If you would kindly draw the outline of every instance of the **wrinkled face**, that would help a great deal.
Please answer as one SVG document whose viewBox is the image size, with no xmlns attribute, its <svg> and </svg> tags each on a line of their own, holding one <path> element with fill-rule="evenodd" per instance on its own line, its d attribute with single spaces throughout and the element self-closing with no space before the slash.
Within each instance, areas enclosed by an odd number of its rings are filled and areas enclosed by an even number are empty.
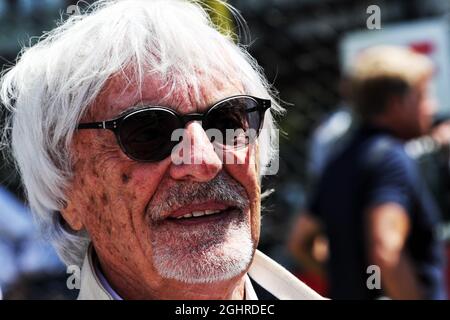
<svg viewBox="0 0 450 320">
<path fill-rule="evenodd" d="M 256 162 L 257 144 L 238 150 L 229 150 L 238 161 L 228 164 L 221 161 L 198 121 L 186 124 L 185 135 L 190 139 L 189 158 L 195 160 L 188 163 L 175 164 L 170 157 L 156 163 L 144 163 L 131 160 L 121 150 L 113 133 L 108 130 L 80 130 L 75 133 L 73 144 L 74 165 L 74 179 L 68 194 L 68 206 L 62 213 L 73 229 L 86 229 L 91 237 L 102 267 L 109 276 L 114 276 L 139 293 L 157 292 L 166 287 L 183 287 L 187 283 L 208 283 L 227 280 L 243 276 L 249 265 L 259 238 L 260 204 L 260 190 Z M 90 113 L 82 122 L 110 120 L 136 104 L 161 105 L 172 108 L 181 114 L 206 111 L 209 106 L 221 99 L 238 94 L 246 94 L 238 81 L 206 81 L 202 87 L 200 99 L 193 99 L 193 92 L 178 92 L 161 101 L 167 92 L 163 83 L 156 79 L 146 78 L 139 99 L 136 86 L 125 89 L 124 81 L 118 78 L 111 81 L 92 107 Z M 127 292 L 118 292 L 126 296 Z"/>
<path fill-rule="evenodd" d="M 402 108 L 398 110 L 399 126 L 401 126 L 402 136 L 407 139 L 414 138 L 428 133 L 432 125 L 433 116 L 436 110 L 436 102 L 430 87 L 430 78 L 426 78 L 421 81 L 406 95 L 402 101 Z"/>
</svg>

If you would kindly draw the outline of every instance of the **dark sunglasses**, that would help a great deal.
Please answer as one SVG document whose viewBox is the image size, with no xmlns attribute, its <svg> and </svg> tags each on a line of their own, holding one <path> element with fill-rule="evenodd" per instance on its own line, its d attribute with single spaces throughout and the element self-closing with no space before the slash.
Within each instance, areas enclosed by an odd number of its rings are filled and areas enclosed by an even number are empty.
<svg viewBox="0 0 450 320">
<path fill-rule="evenodd" d="M 247 95 L 237 95 L 217 102 L 205 113 L 194 113 L 182 115 L 169 108 L 148 106 L 132 110 L 117 118 L 107 121 L 78 124 L 78 129 L 107 129 L 113 131 L 122 150 L 128 157 L 134 160 L 144 162 L 156 162 L 167 158 L 179 141 L 173 141 L 172 134 L 176 129 L 182 129 L 191 121 L 201 121 L 203 129 L 208 133 L 209 130 L 220 133 L 224 138 L 229 136 L 229 129 L 239 133 L 232 135 L 232 139 L 224 139 L 220 141 L 214 141 L 215 137 L 208 135 L 211 141 L 225 148 L 239 148 L 254 142 L 262 129 L 265 111 L 271 107 L 271 100 L 263 99 Z M 250 130 L 254 134 L 247 134 Z"/>
</svg>

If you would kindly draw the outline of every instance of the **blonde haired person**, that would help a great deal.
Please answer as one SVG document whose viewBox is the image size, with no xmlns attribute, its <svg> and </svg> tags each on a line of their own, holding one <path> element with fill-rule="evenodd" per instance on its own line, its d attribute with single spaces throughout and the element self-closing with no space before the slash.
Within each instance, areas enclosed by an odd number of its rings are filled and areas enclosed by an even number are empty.
<svg viewBox="0 0 450 320">
<path fill-rule="evenodd" d="M 367 49 L 361 52 L 350 69 L 351 98 L 354 114 L 359 119 L 360 125 L 344 148 L 329 161 L 310 197 L 307 209 L 301 213 L 293 229 L 289 245 L 291 251 L 306 269 L 328 277 L 330 288 L 330 297 L 338 299 L 372 299 L 386 297 L 397 299 L 445 299 L 443 242 L 436 236 L 440 220 L 440 213 L 416 165 L 403 148 L 405 141 L 428 133 L 432 123 L 432 116 L 435 111 L 435 102 L 429 88 L 433 71 L 433 63 L 426 57 L 399 46 L 380 46 Z M 329 258 L 325 265 L 314 253 L 315 244 L 327 243 Z M 323 241 L 323 234 L 328 242 Z"/>
</svg>

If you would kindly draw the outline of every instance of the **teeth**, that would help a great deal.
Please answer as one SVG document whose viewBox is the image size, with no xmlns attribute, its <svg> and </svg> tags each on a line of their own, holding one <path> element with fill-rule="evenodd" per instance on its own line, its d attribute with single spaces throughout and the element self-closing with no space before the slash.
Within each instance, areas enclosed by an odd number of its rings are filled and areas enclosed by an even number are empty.
<svg viewBox="0 0 450 320">
<path fill-rule="evenodd" d="M 205 212 L 203 211 L 193 211 L 192 214 L 195 218 L 196 217 L 205 215 Z"/>
<path fill-rule="evenodd" d="M 199 217 L 205 215 L 210 215 L 221 212 L 219 211 L 221 210 L 206 210 L 202 211 L 193 211 L 192 213 L 186 214 L 182 216 L 177 217 L 177 219 L 188 218 L 195 217 Z"/>
<path fill-rule="evenodd" d="M 192 217 L 192 214 L 187 214 L 183 216 L 179 216 L 175 219 L 189 218 Z"/>
</svg>

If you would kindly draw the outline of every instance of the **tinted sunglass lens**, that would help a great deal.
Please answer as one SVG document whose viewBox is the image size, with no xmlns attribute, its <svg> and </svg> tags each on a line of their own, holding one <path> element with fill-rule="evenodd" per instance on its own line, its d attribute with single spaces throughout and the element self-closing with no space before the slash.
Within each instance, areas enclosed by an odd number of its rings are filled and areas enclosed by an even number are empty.
<svg viewBox="0 0 450 320">
<path fill-rule="evenodd" d="M 164 159 L 170 155 L 174 146 L 179 142 L 177 141 L 171 141 L 172 134 L 179 125 L 177 117 L 167 110 L 145 110 L 131 115 L 125 118 L 120 127 L 120 134 L 121 144 L 125 152 L 133 159 L 141 161 L 159 161 Z"/>
<path fill-rule="evenodd" d="M 207 116 L 206 125 L 208 131 L 213 133 L 217 130 L 220 134 L 222 141 L 219 140 L 214 133 L 211 137 L 211 140 L 226 147 L 238 148 L 243 147 L 253 142 L 256 138 L 260 127 L 261 119 L 257 101 L 248 97 L 239 97 L 225 101 L 211 109 Z"/>
</svg>

